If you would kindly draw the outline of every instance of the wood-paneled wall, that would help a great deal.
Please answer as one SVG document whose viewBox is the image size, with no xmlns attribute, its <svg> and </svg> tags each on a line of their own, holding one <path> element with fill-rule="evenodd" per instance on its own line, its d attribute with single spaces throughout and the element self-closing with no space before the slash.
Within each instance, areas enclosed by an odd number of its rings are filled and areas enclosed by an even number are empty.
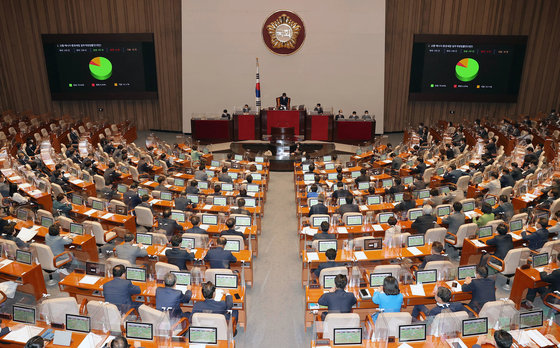
<svg viewBox="0 0 560 348">
<path fill-rule="evenodd" d="M 0 42 L 2 46 L 0 50 L 0 110 L 11 109 L 19 111 L 31 110 L 37 113 L 52 112 L 56 115 L 67 114 L 119 121 L 127 119 L 133 121 L 139 129 L 159 129 L 180 131 L 182 127 L 181 86 L 181 5 L 180 0 L 1 0 L 0 5 Z M 77 33 L 141 33 L 154 32 L 159 99 L 149 100 L 51 101 L 40 34 L 46 33 L 56 34 Z M 103 112 L 97 111 L 101 107 Z"/>
<path fill-rule="evenodd" d="M 447 119 L 458 122 L 464 119 L 474 119 L 480 117 L 497 118 L 527 113 L 533 115 L 540 111 L 548 112 L 552 108 L 558 108 L 560 101 L 560 1 L 556 0 L 387 0 L 385 79 L 385 131 L 401 131 L 410 124 L 421 122 L 433 124 L 440 119 Z M 413 37 L 414 33 L 434 34 L 528 35 L 528 43 L 519 95 L 517 103 L 420 102 L 416 101 L 408 101 L 408 94 Z M 449 110 L 455 110 L 455 115 L 450 115 Z"/>
</svg>

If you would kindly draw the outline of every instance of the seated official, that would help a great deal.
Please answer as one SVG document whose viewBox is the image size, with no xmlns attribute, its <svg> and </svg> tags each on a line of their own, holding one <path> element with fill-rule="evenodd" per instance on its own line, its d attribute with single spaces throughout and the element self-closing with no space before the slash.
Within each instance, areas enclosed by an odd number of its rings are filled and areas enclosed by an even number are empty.
<svg viewBox="0 0 560 348">
<path fill-rule="evenodd" d="M 394 216 L 390 216 L 387 221 L 389 228 L 385 232 L 383 241 L 385 246 L 390 246 L 388 247 L 397 246 L 401 246 L 402 242 L 404 241 L 400 238 L 402 229 L 400 225 L 398 225 L 398 220 Z"/>
<path fill-rule="evenodd" d="M 192 215 L 190 218 L 190 221 L 193 226 L 193 227 L 186 230 L 185 229 L 185 233 L 192 233 L 207 234 L 207 231 L 199 227 L 200 221 L 200 217 L 196 215 Z"/>
<path fill-rule="evenodd" d="M 199 169 L 194 172 L 194 180 L 201 181 L 206 181 L 208 180 L 208 176 L 205 170 L 206 167 L 204 163 L 201 163 L 198 168 Z"/>
<path fill-rule="evenodd" d="M 403 296 L 400 292 L 398 281 L 395 277 L 389 276 L 384 279 L 384 283 L 382 287 L 382 291 L 379 291 L 379 288 L 375 288 L 374 294 L 372 298 L 373 303 L 377 304 L 379 307 L 379 309 L 389 313 L 394 312 L 400 312 L 403 302 Z M 378 312 L 372 314 L 372 318 L 374 322 L 376 321 Z"/>
<path fill-rule="evenodd" d="M 497 172 L 493 171 L 491 172 L 490 173 L 490 180 L 489 182 L 480 184 L 480 186 L 488 190 L 487 194 L 498 196 L 500 193 L 502 187 L 500 181 L 499 181 Z"/>
<path fill-rule="evenodd" d="M 131 281 L 123 278 L 126 270 L 125 266 L 121 265 L 117 265 L 112 269 L 113 279 L 102 286 L 104 298 L 105 301 L 116 305 L 122 313 L 126 313 L 129 309 L 139 307 L 141 303 L 133 303 L 131 297 L 131 296 L 140 294 L 141 290 L 139 286 L 133 285 Z"/>
<path fill-rule="evenodd" d="M 358 120 L 359 118 L 359 116 L 358 116 L 356 111 L 353 111 L 351 115 L 350 114 L 349 119 L 354 120 Z"/>
<path fill-rule="evenodd" d="M 286 93 L 282 93 L 282 94 L 278 99 L 278 109 L 281 110 L 285 110 L 289 109 L 290 103 L 290 98 L 287 97 Z"/>
<path fill-rule="evenodd" d="M 138 184 L 136 183 L 132 183 L 129 187 L 129 189 L 124 193 L 123 194 L 123 202 L 127 205 L 127 209 L 132 210 L 142 202 L 141 197 L 137 194 Z"/>
<path fill-rule="evenodd" d="M 510 250 L 514 248 L 512 236 L 508 232 L 508 226 L 504 223 L 500 223 L 496 228 L 498 235 L 486 241 L 487 245 L 495 246 L 496 250 L 492 255 L 502 260 L 504 260 L 507 254 Z M 486 265 L 489 258 L 491 254 L 487 254 L 482 257 L 480 261 L 480 265 Z M 495 262 L 494 260 L 490 262 Z"/>
<path fill-rule="evenodd" d="M 189 194 L 198 194 L 199 192 L 198 184 L 197 180 L 191 180 L 189 184 L 186 188 L 186 193 Z"/>
<path fill-rule="evenodd" d="M 435 207 L 439 205 L 444 204 L 445 199 L 448 197 L 442 194 L 440 196 L 440 191 L 436 188 L 431 188 L 430 191 L 430 198 L 428 199 L 423 203 L 428 204 L 429 204 Z"/>
<path fill-rule="evenodd" d="M 137 206 L 148 208 L 152 213 L 152 214 L 154 213 L 153 209 L 151 205 L 148 201 L 150 200 L 150 196 L 147 194 L 145 194 L 140 197 L 141 199 L 141 203 Z"/>
<path fill-rule="evenodd" d="M 540 250 L 548 240 L 549 235 L 549 231 L 547 230 L 548 222 L 546 218 L 539 218 L 536 224 L 537 231 L 528 234 L 527 231 L 523 231 L 521 235 L 523 240 L 529 241 L 528 248 L 533 251 Z"/>
<path fill-rule="evenodd" d="M 158 224 L 158 229 L 164 230 L 169 241 L 172 236 L 183 233 L 183 227 L 177 223 L 177 221 L 171 218 L 171 210 L 166 208 L 163 212 L 162 218 L 159 219 Z"/>
<path fill-rule="evenodd" d="M 560 211 L 556 211 L 558 212 L 555 212 L 553 217 L 551 217 L 551 220 L 555 221 L 557 223 L 553 226 L 550 226 L 548 229 L 550 235 L 558 235 L 560 232 Z"/>
<path fill-rule="evenodd" d="M 344 119 L 345 117 L 341 109 L 339 110 L 337 115 L 335 115 L 335 120 Z"/>
<path fill-rule="evenodd" d="M 223 168 L 222 166 L 221 172 L 218 176 L 218 180 L 221 182 L 228 183 L 233 183 L 233 181 L 232 177 L 227 174 L 228 170 L 228 169 L 225 165 Z"/>
<path fill-rule="evenodd" d="M 136 257 L 144 257 L 148 255 L 147 250 L 142 248 L 142 244 L 137 244 L 139 246 L 133 245 L 134 239 L 134 235 L 130 233 L 126 233 L 124 237 L 124 243 L 116 246 L 115 250 L 117 258 L 123 259 L 129 261 L 132 265 L 136 265 Z"/>
<path fill-rule="evenodd" d="M 157 182 L 159 184 L 153 189 L 156 191 L 164 192 L 168 192 L 170 190 L 165 186 L 166 184 L 166 177 L 162 175 L 157 178 Z"/>
<path fill-rule="evenodd" d="M 126 338 L 121 335 L 120 335 L 116 337 L 110 342 L 110 345 L 102 346 L 105 348 L 129 348 L 130 346 Z"/>
<path fill-rule="evenodd" d="M 114 162 L 110 162 L 107 169 L 105 171 L 103 175 L 105 180 L 105 185 L 110 186 L 116 181 L 120 178 L 121 173 L 116 170 L 115 168 L 116 164 Z"/>
<path fill-rule="evenodd" d="M 244 215 L 251 216 L 251 214 L 248 210 L 244 208 L 246 203 L 244 198 L 238 198 L 237 201 L 237 208 L 232 208 L 230 211 L 231 214 L 239 214 Z"/>
<path fill-rule="evenodd" d="M 188 312 L 184 313 L 181 309 L 181 303 L 186 303 L 190 302 L 192 296 L 192 292 L 189 285 L 188 290 L 184 293 L 181 291 L 173 288 L 176 283 L 176 276 L 172 273 L 167 273 L 164 277 L 164 283 L 165 287 L 157 287 L 155 295 L 156 299 L 156 309 L 163 311 L 169 311 L 170 316 L 174 318 L 187 317 L 191 317 Z"/>
<path fill-rule="evenodd" d="M 337 182 L 336 185 L 336 190 L 333 191 L 332 196 L 333 201 L 336 202 L 338 198 L 342 198 L 347 196 L 351 196 L 352 195 L 350 191 L 346 189 L 344 189 L 344 183 L 342 182 Z"/>
<path fill-rule="evenodd" d="M 353 212 L 357 212 L 359 214 L 360 210 L 358 205 L 353 203 L 354 199 L 353 195 L 349 195 L 345 197 L 345 201 L 346 203 L 341 205 L 337 210 L 337 211 L 341 216 L 346 213 Z"/>
<path fill-rule="evenodd" d="M 478 336 L 477 343 L 471 347 L 474 348 L 481 348 L 485 344 L 489 344 L 494 346 L 498 348 L 509 348 L 513 346 L 513 338 L 510 333 L 501 329 L 494 332 L 493 338 L 489 338 L 485 335 Z"/>
<path fill-rule="evenodd" d="M 228 121 L 231 117 L 232 116 L 228 113 L 227 109 L 224 109 L 222 114 L 221 117 L 223 119 L 228 119 Z"/>
<path fill-rule="evenodd" d="M 320 103 L 317 103 L 316 107 L 314 108 L 314 112 L 316 112 L 318 114 L 323 114 L 323 109 Z"/>
<path fill-rule="evenodd" d="M 228 321 L 230 317 L 228 311 L 233 308 L 233 298 L 229 293 L 225 297 L 225 301 L 214 301 L 214 295 L 216 288 L 214 284 L 210 281 L 208 281 L 202 285 L 202 294 L 205 300 L 194 303 L 193 307 L 192 314 L 199 313 L 206 313 L 223 314 L 226 318 Z M 238 314 L 238 310 L 233 310 L 233 316 L 237 321 Z"/>
<path fill-rule="evenodd" d="M 317 197 L 318 199 L 318 203 L 310 207 L 308 215 L 310 217 L 315 214 L 328 214 L 328 208 L 324 203 L 324 197 L 322 194 Z"/>
<path fill-rule="evenodd" d="M 335 261 L 337 256 L 337 252 L 336 250 L 331 248 L 326 251 L 325 254 L 328 260 L 327 262 L 320 263 L 317 269 L 316 268 L 313 272 L 316 277 L 319 277 L 320 275 L 321 270 L 329 268 L 343 266 L 344 264 L 336 262 Z"/>
<path fill-rule="evenodd" d="M 487 223 L 494 220 L 495 218 L 492 207 L 489 203 L 484 202 L 481 207 L 482 215 L 478 217 L 473 219 L 473 222 L 477 224 L 478 227 L 481 227 L 486 226 Z"/>
<path fill-rule="evenodd" d="M 417 217 L 417 219 L 411 224 L 411 228 L 416 231 L 417 234 L 426 234 L 427 230 L 433 228 L 437 219 L 436 217 L 432 215 L 433 209 L 430 205 L 424 205 L 422 208 L 423 215 Z"/>
<path fill-rule="evenodd" d="M 519 167 L 518 163 L 514 162 L 512 162 L 511 165 L 512 169 L 511 170 L 511 174 L 512 178 L 516 181 L 523 179 L 522 171 Z"/>
<path fill-rule="evenodd" d="M 249 104 L 245 104 L 242 110 L 243 113 L 249 113 L 251 109 L 248 105 Z"/>
<path fill-rule="evenodd" d="M 452 214 L 442 217 L 442 223 L 448 226 L 448 233 L 456 235 L 459 227 L 465 223 L 465 216 L 462 211 L 463 205 L 459 202 L 453 203 L 453 208 L 454 212 Z"/>
<path fill-rule="evenodd" d="M 463 174 L 462 170 L 458 170 L 455 164 L 451 164 L 447 169 L 447 171 L 443 176 L 444 181 L 456 184 L 458 180 Z"/>
<path fill-rule="evenodd" d="M 213 187 L 213 192 L 208 195 L 210 196 L 221 196 L 221 185 L 216 183 Z"/>
<path fill-rule="evenodd" d="M 18 237 L 17 237 L 15 229 L 16 223 L 14 222 L 10 222 L 10 223 L 5 224 L 2 230 L 2 237 L 3 239 L 12 241 L 16 243 L 17 248 L 21 249 L 25 249 L 29 248 L 29 244 L 25 242 L 24 242 Z M 59 255 L 54 253 L 53 252 L 54 256 Z M 2 221 L 8 221 L 3 219 L 2 219 Z"/>
<path fill-rule="evenodd" d="M 60 193 L 56 196 L 56 200 L 53 201 L 53 213 L 57 213 L 60 212 L 60 214 L 65 216 L 68 217 L 70 212 L 72 209 L 72 204 L 70 203 L 65 195 L 61 193 Z"/>
<path fill-rule="evenodd" d="M 365 110 L 363 115 L 362 116 L 362 120 L 367 121 L 371 121 L 373 119 L 371 115 L 369 114 L 368 110 Z"/>
<path fill-rule="evenodd" d="M 178 196 L 174 200 L 174 205 L 175 205 L 174 209 L 177 210 L 183 211 L 187 211 L 189 205 L 192 205 L 192 202 L 186 197 L 187 193 L 187 191 L 181 191 Z"/>
<path fill-rule="evenodd" d="M 493 209 L 492 213 L 496 216 L 500 214 L 504 216 L 504 221 L 509 221 L 514 214 L 514 209 L 513 205 L 509 200 L 507 195 L 501 195 L 500 198 L 500 202 L 499 206 L 494 209 Z"/>
<path fill-rule="evenodd" d="M 148 173 L 149 174 L 153 167 L 148 163 L 147 158 L 145 155 L 141 155 L 137 165 L 137 170 L 139 175 L 142 176 L 147 177 Z"/>
<path fill-rule="evenodd" d="M 210 263 L 210 268 L 230 268 L 230 263 L 234 263 L 237 262 L 237 258 L 228 250 L 224 250 L 227 240 L 223 237 L 219 237 L 217 240 L 217 246 L 208 250 L 205 257 L 204 256 L 204 261 Z"/>
<path fill-rule="evenodd" d="M 416 202 L 412 197 L 411 193 L 409 192 L 404 192 L 403 195 L 403 200 L 395 206 L 394 210 L 397 212 L 406 212 L 411 209 L 416 207 Z"/>
<path fill-rule="evenodd" d="M 394 152 L 390 154 L 389 157 L 392 158 L 391 166 L 391 170 L 395 173 L 401 168 L 403 164 L 403 160 L 402 158 L 398 156 L 394 153 Z"/>
<path fill-rule="evenodd" d="M 476 278 L 467 277 L 462 287 L 463 292 L 472 292 L 472 298 L 468 305 L 476 314 L 481 310 L 485 303 L 496 300 L 495 291 L 495 280 L 488 277 L 488 269 L 485 265 L 476 267 Z"/>
<path fill-rule="evenodd" d="M 360 182 L 370 182 L 370 177 L 371 176 L 367 175 L 367 169 L 365 168 L 361 168 L 360 171 L 360 176 L 358 176 L 355 180 L 356 185 Z"/>
<path fill-rule="evenodd" d="M 395 177 L 394 180 L 395 185 L 390 188 L 386 189 L 385 192 L 389 194 L 393 195 L 396 193 L 400 193 L 405 191 L 405 187 L 402 183 L 402 181 L 400 177 Z"/>
<path fill-rule="evenodd" d="M 560 291 L 560 269 L 556 268 L 558 269 L 552 270 L 548 269 L 540 273 L 541 280 L 550 284 L 544 287 L 542 287 L 529 289 L 527 293 L 526 298 L 525 306 L 530 308 L 534 307 L 532 303 L 535 298 L 538 292 L 543 300 L 548 293 Z M 553 298 L 550 302 L 554 303 L 558 303 L 557 299 Z"/>
<path fill-rule="evenodd" d="M 437 287 L 437 292 L 434 297 L 436 301 L 436 306 L 430 310 L 424 305 L 415 305 L 413 309 L 412 314 L 413 320 L 417 319 L 420 312 L 424 313 L 428 317 L 433 317 L 439 314 L 444 310 L 454 312 L 467 311 L 463 304 L 459 302 L 450 302 L 452 295 L 451 290 L 443 286 Z"/>
<path fill-rule="evenodd" d="M 50 226 L 48 230 L 48 234 L 45 237 L 45 244 L 50 247 L 53 254 L 55 256 L 59 255 L 65 251 L 65 246 L 72 243 L 72 239 L 65 237 L 60 236 L 60 227 L 57 223 Z M 62 255 L 57 261 L 67 260 L 68 255 Z M 66 269 L 61 269 L 60 272 L 65 273 Z"/>
<path fill-rule="evenodd" d="M 443 250 L 444 250 L 443 245 L 442 243 L 438 241 L 434 241 L 432 244 L 431 249 L 431 254 L 426 256 L 423 261 L 421 265 L 419 267 L 420 270 L 423 270 L 428 262 L 435 261 L 445 261 L 449 260 L 447 256 L 442 254 Z"/>
<path fill-rule="evenodd" d="M 499 179 L 500 181 L 501 187 L 506 187 L 511 186 L 512 188 L 515 184 L 515 181 L 511 174 L 510 170 L 508 168 L 504 168 L 502 171 L 502 174 Z"/>
<path fill-rule="evenodd" d="M 226 219 L 226 220 L 225 224 L 228 229 L 221 232 L 219 236 L 221 237 L 226 236 L 237 236 L 245 238 L 243 232 L 235 230 L 235 219 L 230 217 L 231 218 Z"/>
<path fill-rule="evenodd" d="M 336 234 L 332 234 L 328 233 L 329 229 L 330 229 L 330 225 L 327 221 L 322 221 L 320 227 L 320 231 L 313 236 L 313 240 L 317 240 L 334 239 L 336 240 Z"/>
<path fill-rule="evenodd" d="M 347 276 L 342 274 L 337 274 L 334 279 L 335 287 L 331 288 L 329 292 L 325 293 L 319 298 L 318 303 L 319 305 L 328 307 L 328 313 L 352 313 L 352 307 L 357 303 L 357 299 L 352 292 L 346 292 L 345 290 L 347 283 Z M 322 321 L 327 314 L 325 311 L 322 315 Z"/>
<path fill-rule="evenodd" d="M 181 249 L 182 237 L 178 235 L 174 235 L 171 239 L 172 248 L 165 251 L 166 258 L 168 263 L 175 265 L 181 270 L 187 270 L 186 262 L 194 260 L 194 254 L 186 250 Z"/>
</svg>

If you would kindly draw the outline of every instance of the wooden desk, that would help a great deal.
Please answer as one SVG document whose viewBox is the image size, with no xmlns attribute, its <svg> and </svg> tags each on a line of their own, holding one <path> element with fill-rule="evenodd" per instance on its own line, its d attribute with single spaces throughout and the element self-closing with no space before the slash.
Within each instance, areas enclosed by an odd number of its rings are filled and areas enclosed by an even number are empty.
<svg viewBox="0 0 560 348">
<path fill-rule="evenodd" d="M 38 188 L 26 182 L 22 177 L 17 174 L 11 169 L 2 169 L 0 172 L 4 175 L 9 182 L 18 185 L 18 189 L 38 204 L 42 206 L 42 208 L 48 211 L 52 211 L 52 206 L 53 204 L 51 194 L 38 190 Z"/>
<path fill-rule="evenodd" d="M 99 220 L 101 224 L 115 227 L 123 227 L 132 233 L 136 233 L 136 221 L 135 216 L 131 215 L 120 215 L 111 213 L 111 216 L 106 215 L 110 213 L 106 211 L 96 211 L 89 214 L 89 212 L 94 209 L 85 206 L 72 204 L 72 213 L 77 215 L 88 220 L 94 219 Z"/>
<path fill-rule="evenodd" d="M 536 268 L 521 269 L 519 266 L 516 270 L 509 298 L 515 303 L 517 309 L 519 309 L 522 301 L 524 297 L 524 291 L 527 289 L 533 289 L 546 286 L 550 283 L 542 281 L 540 276 L 540 272 Z M 549 267 L 553 269 L 558 267 L 556 263 L 545 267 Z"/>
<path fill-rule="evenodd" d="M 253 225 L 249 227 L 246 227 L 243 233 L 246 241 L 250 239 L 253 256 L 256 257 L 258 256 L 258 239 L 257 226 Z M 210 237 L 217 237 L 223 231 L 229 229 L 223 224 L 216 225 L 209 225 L 206 230 Z M 185 229 L 193 228 L 189 220 L 184 223 L 178 223 Z"/>
<path fill-rule="evenodd" d="M 0 269 L 0 279 L 7 281 L 15 281 L 18 285 L 18 291 L 21 291 L 32 294 L 37 301 L 42 298 L 43 294 L 47 294 L 47 292 L 43 276 L 42 270 L 39 264 L 28 265 L 14 261 L 9 264 L 1 268 Z M 4 258 L 0 258 L 0 262 L 6 259 Z"/>
</svg>

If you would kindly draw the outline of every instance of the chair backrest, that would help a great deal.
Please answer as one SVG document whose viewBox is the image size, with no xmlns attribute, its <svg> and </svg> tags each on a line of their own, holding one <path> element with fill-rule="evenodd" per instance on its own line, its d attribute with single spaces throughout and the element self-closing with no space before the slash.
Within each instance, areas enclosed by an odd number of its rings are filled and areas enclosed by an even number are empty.
<svg viewBox="0 0 560 348">
<path fill-rule="evenodd" d="M 391 273 L 393 277 L 397 278 L 398 279 L 400 278 L 401 266 L 399 265 L 394 264 L 392 265 L 378 265 L 374 268 L 372 273 Z"/>
<path fill-rule="evenodd" d="M 509 318 L 513 319 L 518 312 L 515 307 L 514 301 L 509 300 L 499 300 L 486 302 L 480 311 L 478 316 L 479 318 L 488 317 L 488 328 L 494 328 L 495 324 L 499 322 L 501 318 Z"/>
<path fill-rule="evenodd" d="M 462 328 L 462 321 L 469 318 L 467 311 L 460 311 L 458 312 L 442 312 L 436 315 L 433 320 L 430 326 L 430 330 L 429 335 L 440 336 L 452 334 L 456 332 L 460 332 Z"/>
<path fill-rule="evenodd" d="M 113 332 L 121 332 L 121 314 L 117 306 L 111 303 L 99 301 L 88 301 L 86 305 L 87 314 L 91 319 L 92 329 L 101 329 L 106 328 Z"/>
<path fill-rule="evenodd" d="M 165 335 L 167 330 L 170 330 L 171 326 L 170 320 L 168 312 L 161 311 L 143 304 L 138 308 L 138 312 L 143 323 L 152 323 L 153 327 L 154 336 Z"/>
<path fill-rule="evenodd" d="M 435 168 L 431 167 L 432 168 L 427 168 L 424 172 L 423 177 L 423 181 L 427 184 L 429 184 L 431 182 L 431 178 L 435 173 Z"/>
<path fill-rule="evenodd" d="M 559 209 L 560 211 L 560 198 L 559 198 L 555 200 L 554 200 L 550 207 L 550 213 L 552 217 Z"/>
<path fill-rule="evenodd" d="M 428 229 L 425 235 L 425 241 L 427 244 L 431 244 L 435 241 L 439 241 L 443 244 L 447 233 L 447 229 L 443 227 L 437 227 L 439 228 L 434 228 Z"/>
<path fill-rule="evenodd" d="M 56 220 L 60 225 L 63 230 L 68 231 L 70 230 L 70 223 L 74 222 L 73 221 L 73 220 L 62 215 L 56 218 Z"/>
<path fill-rule="evenodd" d="M 431 261 L 427 262 L 424 268 L 424 270 L 431 270 L 436 269 L 437 271 L 438 276 L 438 280 L 442 280 L 450 278 L 448 276 L 449 272 L 453 272 L 456 269 L 450 261 L 441 260 L 439 261 Z"/>
<path fill-rule="evenodd" d="M 501 188 L 500 192 L 498 196 L 505 195 L 509 198 L 511 195 L 514 187 L 508 186 L 506 187 Z"/>
<path fill-rule="evenodd" d="M 79 310 L 76 298 L 72 297 L 60 297 L 58 298 L 53 298 L 44 300 L 41 304 L 40 309 L 41 317 L 45 319 L 49 319 L 53 323 L 61 324 L 66 322 L 66 314 L 79 315 Z"/>
<path fill-rule="evenodd" d="M 215 284 L 215 275 L 218 274 L 233 274 L 233 271 L 230 269 L 214 268 L 210 269 L 206 269 L 204 276 L 205 281 L 210 281 Z"/>
<path fill-rule="evenodd" d="M 513 215 L 510 221 L 513 221 L 521 219 L 522 220 L 524 225 L 526 224 L 528 218 L 528 214 L 526 213 L 519 213 L 514 215 Z"/>
<path fill-rule="evenodd" d="M 349 224 L 348 223 L 348 218 L 354 216 L 364 216 L 360 213 L 356 212 L 348 212 L 343 214 L 342 219 L 345 225 Z"/>
<path fill-rule="evenodd" d="M 515 274 L 516 270 L 520 265 L 528 256 L 531 251 L 527 248 L 515 248 L 509 250 L 504 260 L 505 265 L 504 269 L 501 273 L 505 275 L 510 275 Z"/>
<path fill-rule="evenodd" d="M 400 325 L 410 325 L 412 321 L 412 317 L 410 313 L 406 312 L 383 312 L 379 314 L 375 323 L 375 337 L 387 337 L 391 336 L 398 337 Z"/>
<path fill-rule="evenodd" d="M 54 220 L 53 214 L 47 210 L 39 209 L 37 211 L 37 219 L 40 224 L 40 222 L 42 217 L 45 216 L 50 218 Z"/>
<path fill-rule="evenodd" d="M 473 237 L 476 233 L 478 227 L 477 224 L 473 223 L 468 223 L 470 224 L 465 224 L 460 226 L 456 234 L 457 242 L 455 245 L 456 248 L 462 248 L 463 244 L 465 238 L 469 238 Z"/>
<path fill-rule="evenodd" d="M 486 225 L 487 226 L 492 226 L 492 232 L 495 233 L 496 233 L 497 227 L 502 223 L 504 223 L 505 222 L 501 219 L 496 219 L 498 220 L 493 220 L 488 222 Z"/>
<path fill-rule="evenodd" d="M 458 180 L 456 185 L 457 189 L 458 190 L 462 190 L 460 191 L 466 192 L 468 188 L 468 185 L 470 180 L 470 176 L 461 176 Z"/>
<path fill-rule="evenodd" d="M 217 328 L 217 340 L 222 340 L 224 341 L 228 339 L 228 327 L 226 319 L 223 314 L 209 313 L 194 313 L 192 316 L 192 326 L 203 327 L 213 327 Z"/>
<path fill-rule="evenodd" d="M 157 245 L 165 245 L 168 243 L 168 239 L 166 235 L 162 233 L 147 233 L 151 235 L 152 235 L 152 244 Z"/>
<path fill-rule="evenodd" d="M 159 261 L 155 263 L 155 265 L 156 279 L 161 280 L 163 279 L 166 274 L 172 271 L 178 271 L 180 270 L 178 266 L 171 264 Z"/>
<path fill-rule="evenodd" d="M 408 210 L 406 216 L 409 221 L 410 219 L 410 217 L 412 213 L 421 212 L 424 210 L 421 208 L 413 208 Z"/>
<path fill-rule="evenodd" d="M 139 182 L 139 174 L 136 167 L 130 166 L 128 168 L 133 180 L 137 182 L 138 180 Z"/>
<path fill-rule="evenodd" d="M 86 231 L 90 231 L 91 234 L 95 237 L 96 243 L 97 244 L 102 245 L 106 243 L 104 237 L 105 231 L 104 231 L 102 226 L 99 222 L 95 221 L 89 221 L 87 220 L 83 222 L 84 228 Z"/>
<path fill-rule="evenodd" d="M 238 241 L 240 246 L 240 250 L 244 250 L 245 248 L 244 237 L 239 236 L 235 235 L 225 235 L 223 236 L 226 240 L 237 241 Z"/>
<path fill-rule="evenodd" d="M 64 192 L 60 185 L 57 184 L 53 182 L 51 185 L 52 193 L 53 197 L 57 197 L 60 194 L 64 194 Z"/>
<path fill-rule="evenodd" d="M 137 225 L 144 226 L 149 228 L 153 228 L 154 219 L 152 211 L 149 208 L 140 206 L 136 206 L 134 209 L 136 217 L 136 221 Z"/>
<path fill-rule="evenodd" d="M 549 256 L 558 255 L 558 254 L 560 250 L 560 240 L 553 240 L 545 243 L 543 247 L 540 249 L 539 253 L 548 253 Z"/>
<path fill-rule="evenodd" d="M 93 176 L 93 177 L 96 189 L 97 191 L 104 189 L 106 186 L 105 180 L 103 176 L 97 174 Z"/>
<path fill-rule="evenodd" d="M 326 268 L 321 270 L 319 277 L 319 282 L 321 286 L 324 286 L 323 282 L 325 274 L 326 275 L 335 275 L 342 274 L 347 276 L 348 278 L 348 268 L 344 266 L 339 266 L 341 267 L 332 267 Z"/>
<path fill-rule="evenodd" d="M 356 328 L 360 327 L 360 318 L 359 314 L 355 313 L 330 313 L 326 315 L 323 324 L 323 338 L 332 340 L 334 337 L 334 329 L 343 328 Z"/>
<path fill-rule="evenodd" d="M 195 240 L 195 248 L 206 248 L 208 244 L 209 239 L 208 235 L 204 234 L 194 233 L 184 233 L 183 232 L 182 237 L 194 238 Z"/>
<path fill-rule="evenodd" d="M 0 244 L 3 245 L 3 249 L 8 258 L 13 259 L 15 258 L 16 254 L 16 250 L 18 249 L 17 244 L 13 241 L 4 239 L 0 239 Z"/>
<path fill-rule="evenodd" d="M 106 273 L 111 274 L 112 270 L 112 268 L 118 265 L 122 265 L 126 267 L 131 267 L 135 266 L 128 261 L 129 260 L 120 259 L 115 257 L 111 257 L 106 259 L 106 265 L 108 266 L 106 270 Z"/>
<path fill-rule="evenodd" d="M 54 256 L 50 247 L 44 244 L 38 243 L 31 243 L 30 246 L 37 258 L 39 263 L 44 270 L 49 271 L 54 271 L 57 269 L 54 264 L 53 260 Z"/>
</svg>

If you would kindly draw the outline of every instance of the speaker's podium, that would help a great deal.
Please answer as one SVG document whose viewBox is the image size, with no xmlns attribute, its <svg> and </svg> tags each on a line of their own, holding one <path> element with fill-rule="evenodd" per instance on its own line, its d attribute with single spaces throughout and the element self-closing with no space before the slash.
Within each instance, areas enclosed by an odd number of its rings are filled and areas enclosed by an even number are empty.
<svg viewBox="0 0 560 348">
<path fill-rule="evenodd" d="M 305 109 L 302 105 L 295 110 L 276 110 L 273 108 L 269 108 L 261 111 L 261 133 L 263 137 L 266 135 L 272 135 L 272 128 L 294 128 L 294 137 L 303 139 L 305 134 Z"/>
</svg>

